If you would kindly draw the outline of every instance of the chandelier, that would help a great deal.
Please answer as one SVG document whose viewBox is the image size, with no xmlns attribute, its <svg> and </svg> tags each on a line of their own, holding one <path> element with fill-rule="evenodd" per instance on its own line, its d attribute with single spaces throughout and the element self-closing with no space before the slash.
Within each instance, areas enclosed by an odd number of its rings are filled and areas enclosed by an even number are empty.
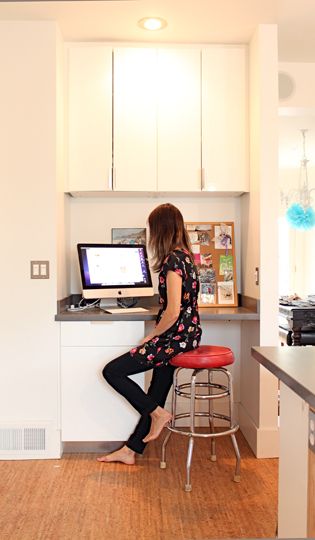
<svg viewBox="0 0 315 540">
<path fill-rule="evenodd" d="M 299 181 L 297 189 L 290 190 L 287 194 L 281 193 L 281 202 L 285 203 L 286 209 L 286 218 L 292 228 L 303 230 L 311 229 L 315 224 L 315 212 L 312 206 L 312 198 L 311 194 L 315 189 L 309 189 L 308 180 L 308 171 L 307 166 L 309 161 L 306 157 L 305 144 L 307 129 L 301 129 L 301 131 L 303 142 L 303 154 L 300 163 Z"/>
</svg>

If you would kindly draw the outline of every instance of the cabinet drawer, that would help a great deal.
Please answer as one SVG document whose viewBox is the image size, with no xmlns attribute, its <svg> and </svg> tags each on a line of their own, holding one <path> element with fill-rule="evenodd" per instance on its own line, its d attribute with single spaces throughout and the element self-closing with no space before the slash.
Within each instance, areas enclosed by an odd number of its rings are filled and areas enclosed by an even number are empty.
<svg viewBox="0 0 315 540">
<path fill-rule="evenodd" d="M 144 336 L 144 321 L 84 321 L 80 322 L 61 322 L 61 346 L 135 346 Z"/>
</svg>

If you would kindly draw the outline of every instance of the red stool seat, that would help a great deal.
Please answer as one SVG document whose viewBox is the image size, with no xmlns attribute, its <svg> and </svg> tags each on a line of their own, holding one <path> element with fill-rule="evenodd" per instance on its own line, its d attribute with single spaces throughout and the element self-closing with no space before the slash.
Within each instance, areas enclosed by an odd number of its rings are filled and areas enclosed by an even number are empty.
<svg viewBox="0 0 315 540">
<path fill-rule="evenodd" d="M 191 369 L 207 369 L 223 367 L 234 363 L 234 356 L 232 350 L 226 347 L 206 345 L 202 345 L 197 348 L 188 352 L 179 354 L 170 360 L 171 366 L 180 367 Z"/>
</svg>

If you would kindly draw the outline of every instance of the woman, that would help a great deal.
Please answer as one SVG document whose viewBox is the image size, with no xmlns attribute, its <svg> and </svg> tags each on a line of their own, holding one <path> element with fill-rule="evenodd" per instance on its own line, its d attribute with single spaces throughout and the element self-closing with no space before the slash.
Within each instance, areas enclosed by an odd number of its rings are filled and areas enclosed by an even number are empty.
<svg viewBox="0 0 315 540">
<path fill-rule="evenodd" d="M 162 204 L 152 211 L 148 219 L 149 229 L 149 244 L 154 260 L 153 270 L 159 272 L 159 291 L 161 308 L 158 314 L 154 330 L 142 340 L 140 345 L 106 365 L 103 371 L 103 376 L 110 385 L 128 400 L 131 405 L 142 415 L 133 433 L 122 448 L 97 460 L 106 462 L 117 461 L 134 465 L 136 452 L 142 454 L 147 442 L 156 439 L 171 418 L 171 414 L 163 408 L 173 380 L 174 367 L 169 364 L 170 359 L 179 354 L 198 347 L 201 337 L 201 331 L 197 300 L 199 289 L 199 284 L 188 234 L 185 228 L 182 215 L 176 207 L 170 204 Z M 128 376 L 145 371 L 153 369 L 152 380 L 147 394 Z"/>
</svg>

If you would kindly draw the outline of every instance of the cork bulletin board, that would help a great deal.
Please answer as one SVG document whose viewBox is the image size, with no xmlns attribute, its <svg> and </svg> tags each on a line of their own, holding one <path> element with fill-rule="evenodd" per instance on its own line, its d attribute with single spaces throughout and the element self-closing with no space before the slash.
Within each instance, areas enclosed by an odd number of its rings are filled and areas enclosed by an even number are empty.
<svg viewBox="0 0 315 540">
<path fill-rule="evenodd" d="M 189 222 L 184 224 L 189 235 L 196 265 L 198 269 L 200 282 L 199 307 L 236 307 L 238 303 L 236 280 L 235 247 L 234 228 L 234 222 Z"/>
</svg>

